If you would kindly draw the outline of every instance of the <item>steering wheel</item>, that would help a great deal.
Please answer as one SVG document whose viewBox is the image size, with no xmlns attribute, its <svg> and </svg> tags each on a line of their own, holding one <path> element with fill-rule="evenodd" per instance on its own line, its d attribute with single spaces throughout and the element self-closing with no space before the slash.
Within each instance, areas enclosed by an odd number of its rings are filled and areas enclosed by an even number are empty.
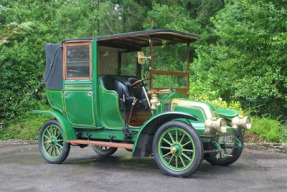
<svg viewBox="0 0 287 192">
<path fill-rule="evenodd" d="M 135 88 L 135 86 L 144 81 L 149 80 L 151 79 L 148 78 L 145 78 L 138 80 L 130 85 L 132 86 L 130 87 Z M 150 84 L 150 82 L 148 82 L 144 84 L 141 86 L 146 86 Z"/>
</svg>

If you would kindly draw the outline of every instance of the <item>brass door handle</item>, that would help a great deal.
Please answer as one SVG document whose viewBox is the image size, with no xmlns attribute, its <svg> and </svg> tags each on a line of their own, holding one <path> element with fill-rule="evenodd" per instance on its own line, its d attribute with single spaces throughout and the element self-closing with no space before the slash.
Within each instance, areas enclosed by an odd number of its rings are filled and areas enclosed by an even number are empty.
<svg viewBox="0 0 287 192">
<path fill-rule="evenodd" d="M 92 96 L 93 94 L 93 92 L 91 90 L 89 93 L 88 91 L 88 96 Z"/>
</svg>

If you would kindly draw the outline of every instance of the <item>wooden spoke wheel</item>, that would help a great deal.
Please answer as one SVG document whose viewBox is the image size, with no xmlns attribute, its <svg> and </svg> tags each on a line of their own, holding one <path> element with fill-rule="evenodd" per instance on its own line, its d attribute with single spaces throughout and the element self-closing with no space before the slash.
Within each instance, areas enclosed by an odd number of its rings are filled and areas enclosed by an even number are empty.
<svg viewBox="0 0 287 192">
<path fill-rule="evenodd" d="M 153 151 L 155 160 L 158 166 L 165 174 L 173 176 L 182 177 L 187 177 L 196 172 L 198 168 L 201 163 L 203 154 L 203 149 L 201 141 L 196 131 L 192 127 L 185 123 L 178 121 L 171 121 L 162 125 L 157 131 L 154 137 L 153 144 Z"/>
<path fill-rule="evenodd" d="M 70 144 L 64 142 L 63 138 L 62 129 L 58 121 L 54 120 L 48 120 L 50 121 L 46 121 L 40 129 L 39 136 L 39 148 L 41 153 L 45 160 L 51 163 L 59 164 L 63 162 L 67 157 L 69 153 L 70 149 Z"/>
</svg>

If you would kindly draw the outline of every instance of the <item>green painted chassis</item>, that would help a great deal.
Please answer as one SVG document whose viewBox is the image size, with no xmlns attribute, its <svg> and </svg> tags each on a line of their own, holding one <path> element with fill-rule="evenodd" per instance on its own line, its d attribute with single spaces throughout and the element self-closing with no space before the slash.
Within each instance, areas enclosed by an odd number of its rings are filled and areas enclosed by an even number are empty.
<svg viewBox="0 0 287 192">
<path fill-rule="evenodd" d="M 209 143 L 212 143 L 218 151 L 222 150 L 217 142 L 219 137 L 220 136 L 230 135 L 234 133 L 233 127 L 228 126 L 226 134 L 212 132 L 209 134 L 205 134 L 205 115 L 200 109 L 192 110 L 187 106 L 175 106 L 173 111 L 165 111 L 166 106 L 171 104 L 171 101 L 176 98 L 189 101 L 185 95 L 174 91 L 171 93 L 166 95 L 162 95 L 159 97 L 160 105 L 157 110 L 153 110 L 153 114 L 151 118 L 147 120 L 144 124 L 138 127 L 131 126 L 132 134 L 131 139 L 125 139 L 125 136 L 122 130 L 124 126 L 123 114 L 119 109 L 117 92 L 105 89 L 99 79 L 98 96 L 95 98 L 99 99 L 98 105 L 92 106 L 95 107 L 90 111 L 97 111 L 98 114 L 92 113 L 92 119 L 98 119 L 88 123 L 92 125 L 81 125 L 79 126 L 75 120 L 69 118 L 69 114 L 67 114 L 67 105 L 72 103 L 66 103 L 64 96 L 63 91 L 47 90 L 48 100 L 54 111 L 44 111 L 36 110 L 32 113 L 45 114 L 50 115 L 59 122 L 63 130 L 63 139 L 66 140 L 89 139 L 103 141 L 111 141 L 134 144 L 132 152 L 134 156 L 149 156 L 152 152 L 152 143 L 153 137 L 159 127 L 163 124 L 169 121 L 176 120 L 184 122 L 192 126 L 197 132 L 204 146 Z M 238 113 L 232 110 L 215 109 L 212 104 L 204 103 L 204 104 L 208 105 L 214 117 L 224 117 L 229 123 L 231 118 L 238 115 Z M 237 139 L 237 146 L 241 147 L 242 143 Z M 101 103 L 110 103 L 110 105 L 101 106 Z M 88 116 L 87 111 L 83 111 L 84 115 Z M 77 99 L 81 101 L 85 99 L 85 97 Z M 194 102 L 203 103 L 203 102 L 194 101 Z M 80 117 L 73 117 L 77 119 Z"/>
</svg>

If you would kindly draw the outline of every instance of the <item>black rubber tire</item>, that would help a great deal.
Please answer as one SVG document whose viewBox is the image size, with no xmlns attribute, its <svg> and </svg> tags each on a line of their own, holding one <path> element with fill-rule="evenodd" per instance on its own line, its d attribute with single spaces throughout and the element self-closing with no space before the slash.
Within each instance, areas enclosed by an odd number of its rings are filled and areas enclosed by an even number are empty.
<svg viewBox="0 0 287 192">
<path fill-rule="evenodd" d="M 49 120 L 45 122 L 40 129 L 39 134 L 38 143 L 40 151 L 44 159 L 48 162 L 54 164 L 60 164 L 66 159 L 69 154 L 70 150 L 70 144 L 63 141 L 62 127 L 60 125 L 57 120 Z M 59 144 L 61 144 L 63 146 L 60 154 L 57 158 L 51 158 L 48 153 L 47 155 L 48 150 L 45 149 L 46 146 L 44 145 L 46 140 L 44 140 L 43 135 L 44 133 L 45 135 L 45 131 L 49 126 L 53 126 L 59 128 L 60 134 L 60 138 L 62 138 L 62 142 L 59 142 Z"/>
<path fill-rule="evenodd" d="M 194 128 L 187 124 L 183 122 L 179 121 L 170 121 L 166 123 L 165 123 L 159 127 L 155 134 L 152 147 L 155 160 L 158 166 L 164 174 L 177 177 L 188 177 L 190 176 L 197 171 L 202 161 L 203 157 L 203 148 L 202 143 L 199 136 Z M 192 140 L 194 144 L 195 151 L 194 156 L 194 158 L 191 165 L 189 165 L 186 169 L 181 171 L 175 170 L 173 170 L 164 164 L 165 163 L 161 160 L 158 148 L 161 136 L 168 130 L 172 129 L 174 128 L 178 128 L 185 131 L 189 135 Z"/>
<path fill-rule="evenodd" d="M 240 141 L 242 143 L 242 147 L 234 148 L 231 153 L 232 157 L 227 157 L 220 159 L 218 159 L 215 157 L 217 153 L 205 154 L 204 158 L 205 158 L 206 161 L 213 165 L 227 166 L 232 164 L 237 161 L 239 157 L 240 157 L 243 150 L 243 136 L 240 130 L 237 130 L 235 134 L 235 135 Z M 212 149 L 215 149 L 213 145 Z"/>
<path fill-rule="evenodd" d="M 117 148 L 107 147 L 108 148 L 104 150 L 103 151 L 102 146 L 92 146 L 93 150 L 100 156 L 102 157 L 106 157 L 110 156 L 116 152 L 117 150 Z"/>
</svg>

